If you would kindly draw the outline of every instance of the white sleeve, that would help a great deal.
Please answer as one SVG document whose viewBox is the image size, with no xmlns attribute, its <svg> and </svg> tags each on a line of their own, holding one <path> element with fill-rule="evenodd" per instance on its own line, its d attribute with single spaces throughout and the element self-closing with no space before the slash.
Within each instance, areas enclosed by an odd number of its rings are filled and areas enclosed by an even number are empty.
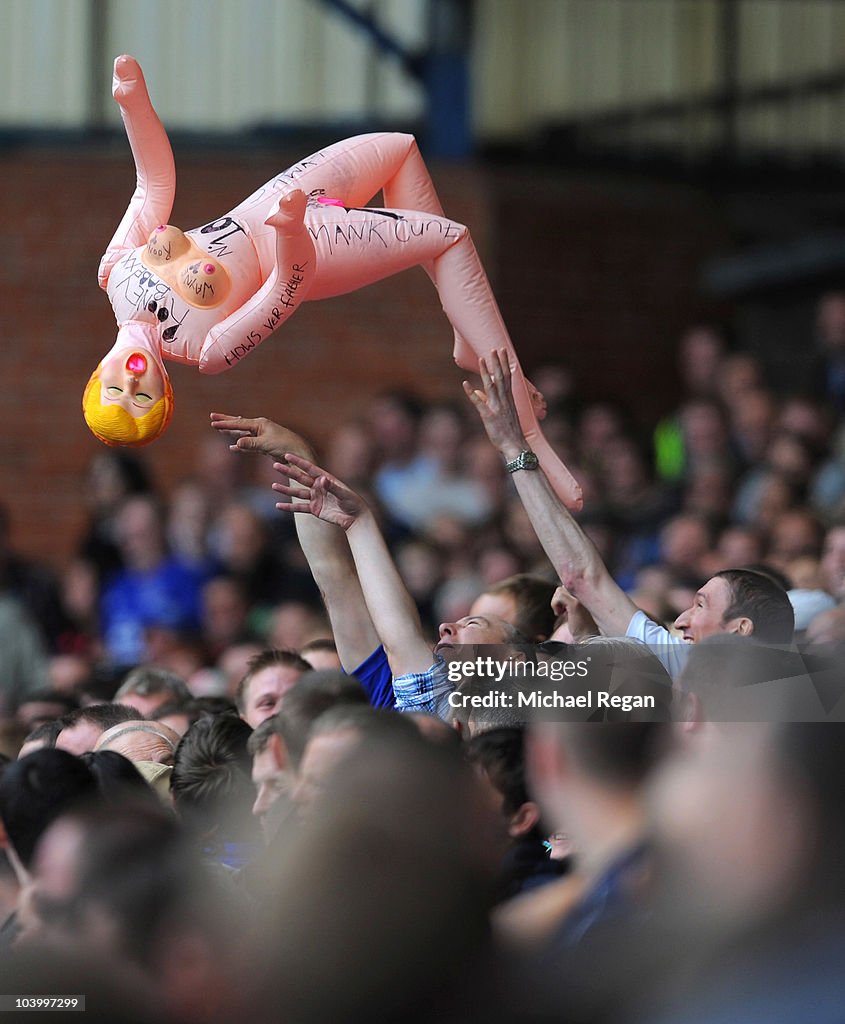
<svg viewBox="0 0 845 1024">
<path fill-rule="evenodd" d="M 649 646 L 674 680 L 679 676 L 685 665 L 689 652 L 689 644 L 680 637 L 675 636 L 652 620 L 643 611 L 638 610 L 632 618 L 626 631 L 626 636 L 637 640 Z"/>
</svg>

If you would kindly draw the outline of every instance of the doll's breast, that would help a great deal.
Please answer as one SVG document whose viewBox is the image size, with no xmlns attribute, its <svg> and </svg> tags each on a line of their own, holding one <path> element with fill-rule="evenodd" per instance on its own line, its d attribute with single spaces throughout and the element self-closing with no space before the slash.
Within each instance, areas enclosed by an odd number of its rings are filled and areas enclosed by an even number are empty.
<svg viewBox="0 0 845 1024">
<path fill-rule="evenodd" d="M 258 260 L 248 234 L 227 217 L 186 234 L 173 226 L 161 225 L 151 233 L 146 245 L 125 254 L 115 266 L 109 278 L 107 290 L 118 324 L 137 319 L 156 317 L 162 349 L 166 357 L 184 363 L 194 364 L 198 362 L 206 334 L 257 291 L 261 284 Z"/>
</svg>

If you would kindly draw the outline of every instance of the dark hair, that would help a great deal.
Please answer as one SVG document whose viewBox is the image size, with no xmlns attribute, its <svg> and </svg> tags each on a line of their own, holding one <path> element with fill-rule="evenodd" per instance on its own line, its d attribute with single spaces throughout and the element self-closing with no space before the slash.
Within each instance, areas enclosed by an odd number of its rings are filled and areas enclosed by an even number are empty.
<svg viewBox="0 0 845 1024">
<path fill-rule="evenodd" d="M 525 775 L 525 733 L 522 727 L 494 728 L 472 738 L 466 745 L 466 754 L 470 762 L 483 770 L 503 799 L 503 809 L 506 815 L 513 815 L 530 799 L 527 789 Z"/>
<path fill-rule="evenodd" d="M 200 718 L 205 716 L 226 713 L 237 713 L 237 706 L 231 698 L 223 696 L 206 696 L 192 699 L 188 701 L 174 700 L 161 705 L 145 717 L 149 721 L 158 721 L 170 715 L 184 715 L 188 720 L 190 726 Z"/>
<path fill-rule="evenodd" d="M 313 723 L 328 710 L 340 704 L 368 705 L 367 698 L 362 686 L 355 678 L 334 670 L 309 670 L 283 695 L 280 711 L 274 716 L 278 731 L 284 742 L 292 769 L 297 770 Z"/>
<path fill-rule="evenodd" d="M 402 737 L 412 737 L 420 742 L 424 742 L 421 734 L 414 724 L 408 720 L 400 713 L 382 708 L 374 708 L 367 704 L 347 704 L 336 705 L 324 713 L 313 723 L 308 739 L 333 732 L 347 730 L 389 738 L 394 735 Z"/>
<path fill-rule="evenodd" d="M 234 713 L 203 717 L 191 726 L 177 746 L 170 787 L 174 805 L 178 815 L 192 831 L 204 835 L 225 823 L 230 813 L 234 813 L 242 824 L 244 806 L 248 817 L 255 796 L 251 775 L 252 763 L 246 746 L 253 729 Z"/>
<path fill-rule="evenodd" d="M 516 612 L 514 626 L 522 635 L 532 642 L 548 638 L 554 631 L 555 615 L 550 605 L 557 585 L 537 575 L 521 573 L 507 578 L 487 588 L 484 593 L 492 595 L 505 594 L 513 596 Z"/>
<path fill-rule="evenodd" d="M 227 713 L 232 714 L 237 713 L 237 707 L 235 701 L 227 696 L 219 695 L 215 696 L 210 695 L 193 698 L 192 705 L 199 710 L 200 715 L 214 715 Z"/>
<path fill-rule="evenodd" d="M 337 653 L 337 647 L 335 641 L 330 638 L 316 638 L 304 644 L 300 650 L 301 655 L 307 652 L 318 651 L 333 653 Z"/>
<path fill-rule="evenodd" d="M 43 688 L 31 691 L 19 702 L 19 707 L 31 703 L 45 703 L 62 705 L 66 713 L 79 708 L 79 702 L 73 695 L 60 691 L 48 688 Z"/>
<path fill-rule="evenodd" d="M 173 699 L 187 701 L 191 700 L 192 696 L 184 680 L 174 673 L 159 668 L 147 666 L 139 666 L 130 671 L 118 689 L 115 695 L 115 700 L 119 702 L 121 697 L 134 693 L 140 696 L 151 696 L 161 694 L 169 694 Z"/>
<path fill-rule="evenodd" d="M 240 714 L 246 710 L 245 695 L 249 685 L 254 677 L 260 672 L 266 668 L 274 666 L 282 666 L 298 668 L 303 672 L 311 671 L 311 665 L 306 661 L 295 651 L 283 649 L 267 649 L 252 657 L 248 663 L 246 672 L 238 685 L 236 693 L 236 703 Z"/>
<path fill-rule="evenodd" d="M 769 576 L 761 572 L 743 569 L 727 569 L 715 574 L 715 578 L 724 579 L 728 586 L 730 594 L 729 603 L 723 615 L 723 622 L 738 617 L 748 617 L 753 625 L 753 638 L 759 642 L 777 644 L 788 644 L 792 641 L 794 632 L 794 612 L 786 591 Z"/>
<path fill-rule="evenodd" d="M 266 719 L 257 726 L 249 737 L 247 744 L 247 752 L 254 758 L 265 750 L 269 744 L 270 738 L 274 735 L 280 735 L 277 721 L 278 715 L 273 715 Z"/>
<path fill-rule="evenodd" d="M 641 722 L 590 721 L 561 723 L 558 728 L 561 732 L 561 743 L 567 753 L 589 777 L 613 789 L 633 790 L 641 784 L 668 747 L 671 732 L 668 722 Z"/>
<path fill-rule="evenodd" d="M 107 916 L 118 925 L 115 941 L 125 947 L 119 951 L 150 968 L 161 949 L 161 941 L 167 929 L 188 922 L 199 925 L 206 912 L 212 916 L 216 910 L 216 892 L 209 892 L 211 877 L 204 877 L 180 823 L 158 803 L 135 803 L 123 806 L 95 807 L 76 812 L 72 817 L 82 831 L 82 840 L 77 857 L 78 877 L 69 912 L 80 912 L 91 906 L 105 909 Z"/>
<path fill-rule="evenodd" d="M 786 591 L 792 588 L 792 582 L 784 573 L 768 563 L 761 562 L 741 566 L 740 569 L 750 572 L 755 572 L 767 577 Z M 743 527 L 746 529 L 752 529 L 749 527 Z"/>
<path fill-rule="evenodd" d="M 42 749 L 6 766 L 0 778 L 0 816 L 12 846 L 25 868 L 30 865 L 38 840 L 49 825 L 67 809 L 85 800 L 94 800 L 98 795 L 97 781 L 89 768 L 78 758 L 62 750 Z"/>
<path fill-rule="evenodd" d="M 82 754 L 79 758 L 89 767 L 97 782 L 100 793 L 105 801 L 111 805 L 120 805 L 126 800 L 143 801 L 147 800 L 158 805 L 159 799 L 152 788 L 140 773 L 133 762 L 120 753 L 110 750 L 101 750 Z"/>
<path fill-rule="evenodd" d="M 67 713 L 59 719 L 62 729 L 71 727 L 83 721 L 101 727 L 102 731 L 127 721 L 136 721 L 140 717 L 137 709 L 115 702 L 90 705 Z"/>
<path fill-rule="evenodd" d="M 416 425 L 423 415 L 423 405 L 419 398 L 414 392 L 403 389 L 393 389 L 379 393 L 376 397 L 376 401 L 390 403 L 398 409 Z"/>
<path fill-rule="evenodd" d="M 48 748 L 54 748 L 57 738 L 63 727 L 62 723 L 59 718 L 43 723 L 32 730 L 25 736 L 22 745 L 32 742 L 44 741 L 44 746 Z"/>
</svg>

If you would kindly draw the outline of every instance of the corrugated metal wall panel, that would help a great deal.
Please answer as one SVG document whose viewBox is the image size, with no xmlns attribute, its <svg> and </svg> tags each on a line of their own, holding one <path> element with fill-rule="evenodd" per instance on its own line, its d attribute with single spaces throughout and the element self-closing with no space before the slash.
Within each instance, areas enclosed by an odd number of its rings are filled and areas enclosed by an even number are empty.
<svg viewBox="0 0 845 1024">
<path fill-rule="evenodd" d="M 361 32 L 317 0 L 0 0 L 0 126 L 85 127 L 95 115 L 92 88 L 108 99 L 109 68 L 92 66 L 92 52 L 132 52 L 144 66 L 158 111 L 170 129 L 235 131 L 260 123 L 304 124 L 376 117 L 413 121 L 423 113 L 423 90 Z M 700 97 L 719 89 L 722 71 L 721 4 L 710 0 L 476 0 L 472 59 L 474 125 L 478 138 L 519 140 L 551 123 L 635 104 Z M 738 79 L 742 89 L 845 69 L 845 4 L 839 0 L 739 0 Z M 836 94 L 741 111 L 737 121 L 739 146 L 843 153 L 843 98 Z M 667 121 L 630 126 L 616 133 L 634 147 L 661 141 L 691 154 L 719 139 L 721 131 L 716 115 L 690 112 Z M 357 5 L 413 50 L 425 44 L 429 0 L 356 0 Z M 90 11 L 97 8 L 106 32 L 99 49 L 92 47 Z M 106 101 L 107 123 L 118 124 L 117 110 Z"/>
</svg>

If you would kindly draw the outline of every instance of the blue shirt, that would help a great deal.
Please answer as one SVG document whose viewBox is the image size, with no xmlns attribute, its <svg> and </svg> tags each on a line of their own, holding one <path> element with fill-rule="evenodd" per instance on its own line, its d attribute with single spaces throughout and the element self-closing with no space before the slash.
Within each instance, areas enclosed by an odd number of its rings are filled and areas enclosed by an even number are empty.
<svg viewBox="0 0 845 1024">
<path fill-rule="evenodd" d="M 351 673 L 361 684 L 371 705 L 376 708 L 384 708 L 393 709 L 395 705 L 392 674 L 384 649 L 381 645 L 370 654 L 360 666 Z"/>
<path fill-rule="evenodd" d="M 124 570 L 115 575 L 103 594 L 101 602 L 101 618 L 103 639 L 110 660 L 117 665 L 133 665 L 143 660 L 145 655 L 145 630 L 157 626 L 175 630 L 197 629 L 200 623 L 200 601 L 201 589 L 209 574 L 205 567 L 190 567 L 172 558 L 166 558 L 150 571 Z"/>
</svg>

